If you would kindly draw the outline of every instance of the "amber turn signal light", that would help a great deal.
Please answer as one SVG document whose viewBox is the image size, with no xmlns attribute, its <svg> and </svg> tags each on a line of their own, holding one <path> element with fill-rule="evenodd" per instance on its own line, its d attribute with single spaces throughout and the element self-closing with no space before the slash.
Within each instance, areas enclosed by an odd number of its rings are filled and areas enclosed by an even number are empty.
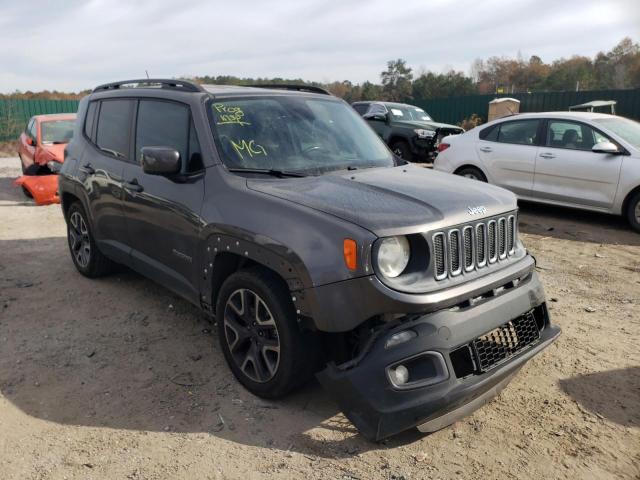
<svg viewBox="0 0 640 480">
<path fill-rule="evenodd" d="M 343 244 L 343 251 L 345 264 L 349 270 L 355 270 L 357 266 L 357 245 L 355 241 L 346 237 Z"/>
</svg>

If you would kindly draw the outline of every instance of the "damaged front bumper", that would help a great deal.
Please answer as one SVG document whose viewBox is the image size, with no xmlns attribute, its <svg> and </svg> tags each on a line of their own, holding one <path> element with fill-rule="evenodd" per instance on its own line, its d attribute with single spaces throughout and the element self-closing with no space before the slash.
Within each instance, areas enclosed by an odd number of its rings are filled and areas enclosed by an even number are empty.
<svg viewBox="0 0 640 480">
<path fill-rule="evenodd" d="M 52 174 L 50 175 L 24 175 L 15 180 L 14 185 L 22 187 L 28 191 L 37 205 L 46 205 L 60 203 L 60 199 L 58 195 L 58 174 Z"/>
<path fill-rule="evenodd" d="M 455 307 L 423 315 L 410 315 L 378 333 L 359 357 L 345 364 L 337 366 L 332 364 L 318 374 L 319 381 L 334 397 L 346 415 L 366 438 L 377 441 L 413 427 L 427 432 L 436 431 L 471 413 L 498 393 L 527 361 L 553 342 L 560 333 L 560 328 L 551 324 L 544 299 L 544 291 L 534 271 L 515 288 L 482 303 L 464 307 Z M 399 338 L 405 338 L 401 344 L 395 341 Z M 412 333 L 398 335 L 406 330 Z"/>
</svg>

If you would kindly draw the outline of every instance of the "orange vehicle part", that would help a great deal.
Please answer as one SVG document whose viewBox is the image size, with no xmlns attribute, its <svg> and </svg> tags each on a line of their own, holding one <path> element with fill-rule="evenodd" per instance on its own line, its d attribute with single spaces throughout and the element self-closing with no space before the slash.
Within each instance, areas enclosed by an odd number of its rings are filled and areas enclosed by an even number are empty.
<svg viewBox="0 0 640 480">
<path fill-rule="evenodd" d="M 61 202 L 58 195 L 58 175 L 49 175 L 27 176 L 26 175 L 18 178 L 14 183 L 15 185 L 24 187 L 31 195 L 37 205 L 47 205 Z"/>
</svg>

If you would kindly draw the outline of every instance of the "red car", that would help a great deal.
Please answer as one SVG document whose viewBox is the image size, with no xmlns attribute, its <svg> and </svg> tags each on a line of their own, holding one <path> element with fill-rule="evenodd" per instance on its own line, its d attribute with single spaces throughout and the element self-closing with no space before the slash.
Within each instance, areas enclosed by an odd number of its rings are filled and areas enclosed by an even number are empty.
<svg viewBox="0 0 640 480">
<path fill-rule="evenodd" d="M 59 166 L 48 162 L 62 163 L 64 159 L 64 149 L 72 137 L 76 114 L 52 114 L 50 115 L 37 115 L 32 117 L 27 124 L 26 129 L 20 136 L 19 141 L 18 152 L 21 162 L 22 170 L 24 175 L 43 175 L 55 173 L 59 170 Z"/>
<path fill-rule="evenodd" d="M 50 115 L 37 115 L 32 117 L 27 124 L 26 129 L 20 136 L 18 150 L 23 176 L 17 179 L 15 184 L 21 187 L 26 195 L 33 198 L 38 205 L 45 205 L 53 203 L 59 203 L 57 192 L 58 183 L 57 174 L 64 159 L 64 149 L 72 137 L 76 114 L 52 114 Z"/>
</svg>

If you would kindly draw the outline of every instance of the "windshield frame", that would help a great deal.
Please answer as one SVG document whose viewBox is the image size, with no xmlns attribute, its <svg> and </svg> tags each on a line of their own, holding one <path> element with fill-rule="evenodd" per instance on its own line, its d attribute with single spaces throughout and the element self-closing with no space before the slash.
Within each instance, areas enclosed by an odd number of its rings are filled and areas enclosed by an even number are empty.
<svg viewBox="0 0 640 480">
<path fill-rule="evenodd" d="M 283 92 L 275 92 L 267 94 L 217 95 L 210 95 L 205 102 L 206 113 L 215 151 L 217 155 L 219 164 L 223 166 L 227 172 L 237 175 L 247 175 L 239 169 L 234 169 L 234 165 L 229 165 L 225 152 L 223 151 L 218 130 L 214 116 L 214 104 L 226 102 L 254 100 L 262 100 L 302 96 Z M 320 171 L 322 169 L 308 169 L 294 170 L 280 166 L 265 167 L 266 170 L 282 170 L 288 173 L 301 174 L 299 178 L 317 176 L 337 172 L 370 168 L 385 168 L 399 166 L 398 161 L 385 143 L 379 137 L 372 128 L 357 112 L 353 111 L 353 118 L 372 133 L 372 138 L 388 151 L 388 165 L 356 165 L 354 169 L 351 165 L 340 165 L 340 168 L 332 168 Z M 301 94 L 312 101 L 331 102 L 341 105 L 350 112 L 354 109 L 342 99 L 332 96 L 323 96 L 316 94 Z M 273 179 L 281 179 L 285 177 L 274 177 Z M 286 178 L 296 178 L 293 175 Z"/>
<path fill-rule="evenodd" d="M 422 122 L 432 122 L 434 121 L 430 114 L 420 107 L 412 105 L 406 104 L 388 104 L 387 107 L 390 114 L 394 120 L 399 121 Z M 417 119 L 413 118 L 415 110 L 421 110 L 428 119 Z M 393 109 L 403 111 L 403 116 L 397 116 L 393 114 Z M 404 113 L 408 113 L 409 115 L 404 116 Z"/>
<path fill-rule="evenodd" d="M 45 132 L 46 126 L 52 124 L 57 123 L 66 122 L 70 123 L 72 132 L 75 128 L 75 119 L 61 118 L 56 119 L 42 120 L 40 122 L 40 140 L 43 145 L 62 144 L 67 144 L 70 142 L 71 138 L 66 141 L 61 141 L 55 140 L 49 141 L 45 140 Z"/>
</svg>

